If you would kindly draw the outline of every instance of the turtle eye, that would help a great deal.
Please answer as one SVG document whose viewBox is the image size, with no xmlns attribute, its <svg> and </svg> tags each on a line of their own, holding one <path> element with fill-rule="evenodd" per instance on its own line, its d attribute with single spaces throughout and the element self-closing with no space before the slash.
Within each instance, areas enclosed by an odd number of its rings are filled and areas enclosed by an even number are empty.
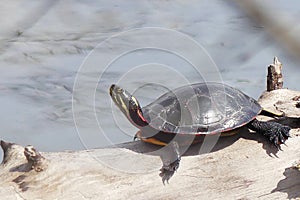
<svg viewBox="0 0 300 200">
<path fill-rule="evenodd" d="M 129 100 L 129 104 L 131 107 L 136 105 L 134 101 L 131 99 Z"/>
</svg>

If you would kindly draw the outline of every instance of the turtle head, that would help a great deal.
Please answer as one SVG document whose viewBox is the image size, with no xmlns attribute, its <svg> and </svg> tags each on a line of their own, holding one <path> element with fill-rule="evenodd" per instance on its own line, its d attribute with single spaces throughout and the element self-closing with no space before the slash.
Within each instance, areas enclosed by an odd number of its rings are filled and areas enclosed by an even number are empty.
<svg viewBox="0 0 300 200">
<path fill-rule="evenodd" d="M 139 128 L 140 127 L 147 126 L 148 124 L 144 117 L 143 116 L 142 110 L 139 103 L 135 97 L 133 96 L 127 91 L 118 86 L 113 84 L 110 88 L 109 91 L 111 97 L 114 102 L 117 106 L 130 121 L 134 125 Z"/>
</svg>

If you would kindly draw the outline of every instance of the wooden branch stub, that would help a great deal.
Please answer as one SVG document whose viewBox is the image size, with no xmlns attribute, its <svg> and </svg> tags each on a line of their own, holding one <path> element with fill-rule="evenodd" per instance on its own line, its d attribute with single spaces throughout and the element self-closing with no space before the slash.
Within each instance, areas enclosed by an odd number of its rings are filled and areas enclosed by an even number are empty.
<svg viewBox="0 0 300 200">
<path fill-rule="evenodd" d="M 12 144 L 4 141 L 2 139 L 0 143 L 1 144 L 1 148 L 3 149 L 4 154 L 2 163 L 6 163 L 7 161 L 7 154 L 6 156 L 7 152 L 8 148 L 9 149 Z"/>
<path fill-rule="evenodd" d="M 24 148 L 24 154 L 29 164 L 31 169 L 33 169 L 37 172 L 39 172 L 43 171 L 46 166 L 45 165 L 45 159 L 33 146 L 29 145 Z"/>
<path fill-rule="evenodd" d="M 283 87 L 283 82 L 282 69 L 282 65 L 279 61 L 277 57 L 274 57 L 274 59 L 273 64 L 269 65 L 268 69 L 267 82 L 267 91 L 277 90 L 278 89 L 282 89 Z"/>
</svg>

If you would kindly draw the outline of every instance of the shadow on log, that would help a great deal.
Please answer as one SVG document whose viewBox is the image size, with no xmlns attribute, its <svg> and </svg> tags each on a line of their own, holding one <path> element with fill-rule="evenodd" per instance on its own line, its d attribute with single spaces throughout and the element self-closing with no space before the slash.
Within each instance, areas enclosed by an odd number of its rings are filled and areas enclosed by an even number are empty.
<svg viewBox="0 0 300 200">
<path fill-rule="evenodd" d="M 300 197 L 300 184 L 299 179 L 300 181 L 300 175 L 299 171 L 296 170 L 292 167 L 288 167 L 290 168 L 286 168 L 283 174 L 285 177 L 285 178 L 279 181 L 276 188 L 273 191 L 272 189 L 272 193 L 277 192 L 283 192 L 287 194 L 288 194 L 288 199 L 295 199 Z"/>
</svg>

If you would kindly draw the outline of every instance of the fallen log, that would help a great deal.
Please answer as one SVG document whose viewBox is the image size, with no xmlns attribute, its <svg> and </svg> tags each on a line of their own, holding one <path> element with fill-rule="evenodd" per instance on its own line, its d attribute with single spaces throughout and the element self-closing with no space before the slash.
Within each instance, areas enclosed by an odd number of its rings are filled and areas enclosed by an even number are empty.
<svg viewBox="0 0 300 200">
<path fill-rule="evenodd" d="M 182 157 L 182 164 L 168 185 L 164 186 L 158 174 L 161 163 L 159 156 L 159 147 L 138 141 L 121 144 L 116 146 L 82 151 L 52 152 L 39 152 L 32 146 L 23 147 L 17 144 L 2 141 L 1 146 L 4 152 L 4 158 L 0 168 L 0 194 L 2 199 L 257 199 L 295 199 L 300 197 L 300 173 L 296 169 L 299 165 L 293 165 L 300 157 L 300 123 L 299 119 L 300 113 L 297 103 L 300 92 L 286 89 L 278 89 L 270 91 L 266 91 L 259 99 L 260 104 L 271 111 L 283 113 L 284 117 L 277 119 L 259 115 L 260 120 L 275 120 L 290 126 L 292 137 L 288 139 L 280 151 L 272 145 L 263 136 L 250 132 L 245 127 L 237 135 L 220 138 L 210 153 L 203 153 L 198 145 L 191 146 Z"/>
</svg>

